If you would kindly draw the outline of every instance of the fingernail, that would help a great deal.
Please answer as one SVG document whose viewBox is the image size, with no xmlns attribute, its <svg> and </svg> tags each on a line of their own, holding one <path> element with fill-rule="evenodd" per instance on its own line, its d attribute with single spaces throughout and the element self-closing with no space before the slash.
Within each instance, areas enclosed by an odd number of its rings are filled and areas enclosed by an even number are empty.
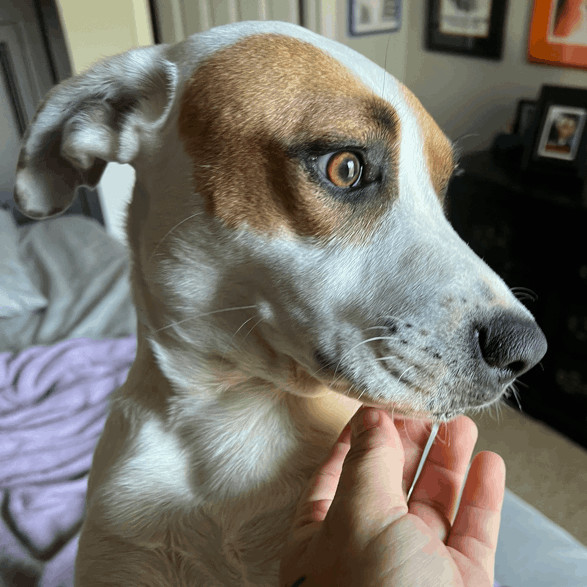
<svg viewBox="0 0 587 587">
<path fill-rule="evenodd" d="M 365 408 L 361 410 L 360 417 L 353 421 L 352 429 L 355 434 L 355 436 L 365 431 L 376 427 L 380 419 L 380 415 L 377 409 L 370 408 Z"/>
</svg>

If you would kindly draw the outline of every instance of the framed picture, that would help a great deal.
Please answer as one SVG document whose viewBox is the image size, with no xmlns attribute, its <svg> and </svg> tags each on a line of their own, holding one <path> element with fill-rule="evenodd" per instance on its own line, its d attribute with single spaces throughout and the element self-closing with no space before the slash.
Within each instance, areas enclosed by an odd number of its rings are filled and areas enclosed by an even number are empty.
<svg viewBox="0 0 587 587">
<path fill-rule="evenodd" d="M 584 178 L 587 170 L 587 89 L 556 86 L 543 86 L 537 105 L 531 135 L 525 151 L 523 165 L 525 170 L 544 172 Z"/>
<path fill-rule="evenodd" d="M 351 36 L 356 36 L 399 31 L 401 27 L 402 5 L 401 0 L 349 0 L 349 32 Z"/>
<path fill-rule="evenodd" d="M 518 102 L 515 119 L 512 131 L 513 134 L 523 137 L 529 131 L 532 126 L 536 110 L 536 100 L 523 99 Z"/>
<path fill-rule="evenodd" d="M 528 61 L 568 67 L 587 68 L 587 3 L 582 0 L 535 0 L 529 38 Z"/>
<path fill-rule="evenodd" d="M 497 60 L 501 59 L 503 43 L 505 17 L 507 10 L 507 0 L 428 0 L 428 28 L 426 38 L 426 46 L 428 50 L 463 54 L 478 57 Z"/>
</svg>

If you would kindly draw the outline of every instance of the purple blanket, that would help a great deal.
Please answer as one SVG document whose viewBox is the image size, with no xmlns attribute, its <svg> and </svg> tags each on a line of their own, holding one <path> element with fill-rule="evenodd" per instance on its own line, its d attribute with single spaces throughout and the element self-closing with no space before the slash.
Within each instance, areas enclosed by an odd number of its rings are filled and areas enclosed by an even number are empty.
<svg viewBox="0 0 587 587">
<path fill-rule="evenodd" d="M 136 350 L 135 337 L 108 340 L 71 339 L 49 346 L 32 347 L 18 354 L 0 353 L 0 498 L 2 502 L 2 515 L 0 519 L 0 584 L 25 586 L 62 587 L 73 585 L 73 567 L 77 545 L 77 536 L 83 517 L 87 477 L 96 443 L 103 428 L 108 408 L 108 396 L 124 382 Z"/>
</svg>

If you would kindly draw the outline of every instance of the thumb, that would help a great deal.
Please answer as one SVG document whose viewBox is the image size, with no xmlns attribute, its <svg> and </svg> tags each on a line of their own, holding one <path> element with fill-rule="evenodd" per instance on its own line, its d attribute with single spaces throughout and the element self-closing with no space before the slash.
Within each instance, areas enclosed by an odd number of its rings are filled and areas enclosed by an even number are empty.
<svg viewBox="0 0 587 587">
<path fill-rule="evenodd" d="M 400 437 L 391 417 L 383 410 L 362 407 L 351 419 L 351 447 L 345 459 L 338 487 L 333 501 L 325 520 L 325 529 L 336 534 L 341 533 L 360 548 L 390 524 L 407 513 L 408 508 L 402 487 L 402 478 L 404 462 L 404 451 Z"/>
</svg>

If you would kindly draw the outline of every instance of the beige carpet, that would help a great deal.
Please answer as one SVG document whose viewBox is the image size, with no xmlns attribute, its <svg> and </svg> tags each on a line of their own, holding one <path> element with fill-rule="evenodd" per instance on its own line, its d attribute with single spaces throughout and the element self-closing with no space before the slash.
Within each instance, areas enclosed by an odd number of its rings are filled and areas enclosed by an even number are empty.
<svg viewBox="0 0 587 587">
<path fill-rule="evenodd" d="M 506 484 L 508 488 L 580 540 L 583 544 L 587 544 L 587 451 L 541 422 L 504 405 L 497 416 L 495 410 L 473 417 L 479 428 L 479 437 L 475 452 L 490 450 L 499 453 L 506 463 L 507 471 Z"/>
</svg>

